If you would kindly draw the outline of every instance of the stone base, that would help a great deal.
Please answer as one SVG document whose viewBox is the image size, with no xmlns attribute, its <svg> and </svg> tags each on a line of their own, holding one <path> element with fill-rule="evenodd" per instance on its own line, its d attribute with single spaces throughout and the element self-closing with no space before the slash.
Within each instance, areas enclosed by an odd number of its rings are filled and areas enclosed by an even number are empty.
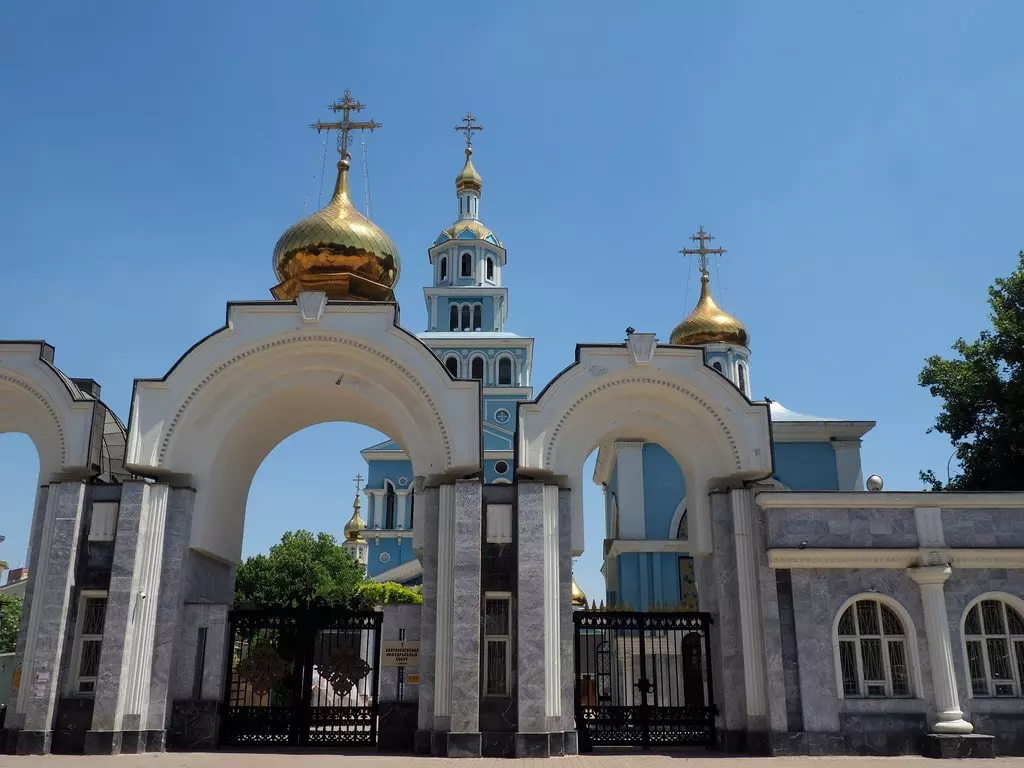
<svg viewBox="0 0 1024 768">
<path fill-rule="evenodd" d="M 511 731 L 484 731 L 482 734 L 482 757 L 493 758 L 511 758 L 515 757 L 515 732 Z"/>
<path fill-rule="evenodd" d="M 89 755 L 117 755 L 121 754 L 122 748 L 122 732 L 118 731 L 91 731 L 86 732 L 84 744 L 84 754 Z M 131 739 L 129 739 L 129 747 L 131 744 Z"/>
<path fill-rule="evenodd" d="M 219 710 L 220 702 L 216 700 L 173 700 L 170 723 L 166 736 L 165 747 L 170 750 L 183 751 L 208 751 L 216 748 L 219 729 Z"/>
<path fill-rule="evenodd" d="M 145 752 L 162 752 L 166 750 L 166 731 L 160 730 L 143 731 L 145 738 Z"/>
<path fill-rule="evenodd" d="M 52 745 L 52 731 L 31 731 L 21 730 L 17 732 L 16 747 L 16 754 L 21 755 L 41 755 L 50 753 Z"/>
<path fill-rule="evenodd" d="M 995 738 L 989 735 L 971 734 L 963 735 L 929 734 L 924 738 L 923 749 L 923 754 L 928 757 L 944 759 L 961 758 L 995 758 Z"/>
<path fill-rule="evenodd" d="M 450 758 L 478 758 L 482 756 L 482 735 L 478 732 L 470 732 L 466 733 L 447 733 L 447 747 L 446 756 Z"/>
<path fill-rule="evenodd" d="M 541 758 L 554 757 L 578 754 L 578 735 L 576 731 L 569 731 L 565 732 L 531 733 L 515 733 L 515 757 L 520 758 Z"/>
</svg>

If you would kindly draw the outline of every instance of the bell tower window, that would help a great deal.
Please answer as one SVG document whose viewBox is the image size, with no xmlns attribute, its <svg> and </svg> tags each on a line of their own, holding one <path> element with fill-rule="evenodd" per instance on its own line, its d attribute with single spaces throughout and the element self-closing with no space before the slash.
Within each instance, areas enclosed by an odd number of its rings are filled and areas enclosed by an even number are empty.
<svg viewBox="0 0 1024 768">
<path fill-rule="evenodd" d="M 482 381 L 484 377 L 484 360 L 480 357 L 475 357 L 471 363 L 471 378 L 480 381 Z"/>
<path fill-rule="evenodd" d="M 459 361 L 457 357 L 453 356 L 449 356 L 445 361 L 445 366 L 446 368 L 452 376 L 458 378 L 459 374 Z"/>
<path fill-rule="evenodd" d="M 453 305 L 450 308 L 450 330 L 455 331 L 459 330 L 459 310 L 457 306 Z"/>
<path fill-rule="evenodd" d="M 747 390 L 746 375 L 746 371 L 744 363 L 739 363 L 737 367 L 738 373 L 738 384 L 741 391 L 746 394 Z"/>
<path fill-rule="evenodd" d="M 462 330 L 471 330 L 471 310 L 469 305 L 463 305 L 461 310 Z"/>
<path fill-rule="evenodd" d="M 440 279 L 443 283 L 447 278 L 447 257 L 442 257 L 440 261 L 440 268 L 439 272 L 440 276 Z"/>
<path fill-rule="evenodd" d="M 512 385 L 512 360 L 507 357 L 501 357 L 498 362 L 498 385 Z"/>
<path fill-rule="evenodd" d="M 472 258 L 471 254 L 467 252 L 462 254 L 461 259 L 461 277 L 468 277 L 472 276 Z"/>
<path fill-rule="evenodd" d="M 394 486 L 389 482 L 386 483 L 385 506 L 385 529 L 393 529 L 395 526 L 396 496 Z"/>
<path fill-rule="evenodd" d="M 492 258 L 488 257 L 486 261 L 486 279 L 492 281 L 494 280 L 494 262 Z"/>
<path fill-rule="evenodd" d="M 482 306 L 479 304 L 475 304 L 473 308 L 473 329 L 478 331 L 482 329 Z"/>
</svg>

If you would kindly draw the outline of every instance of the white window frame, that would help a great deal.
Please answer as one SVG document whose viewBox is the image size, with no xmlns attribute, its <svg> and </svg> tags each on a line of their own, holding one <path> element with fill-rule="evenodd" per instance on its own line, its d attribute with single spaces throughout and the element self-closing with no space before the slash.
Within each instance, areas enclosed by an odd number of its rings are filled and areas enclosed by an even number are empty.
<svg viewBox="0 0 1024 768">
<path fill-rule="evenodd" d="M 485 356 L 479 353 L 475 353 L 469 357 L 467 371 L 468 375 L 467 378 L 474 380 L 478 380 L 483 384 L 485 384 L 487 380 L 487 361 Z M 479 359 L 482 363 L 482 371 L 480 379 L 475 379 L 473 375 L 473 365 L 474 361 Z"/>
<path fill-rule="evenodd" d="M 1012 595 L 1006 593 L 990 592 L 981 595 L 969 602 L 961 617 L 961 640 L 965 674 L 969 698 L 984 700 L 1017 699 L 1024 698 L 1024 674 L 1021 670 L 1016 658 L 1016 646 L 1024 643 L 1024 635 L 1010 632 L 1006 608 L 1012 608 L 1024 618 L 1024 602 Z M 1013 692 L 1010 696 L 995 694 L 995 681 L 992 679 L 987 639 L 1005 639 L 1009 647 Z M 1001 603 L 1004 625 L 1006 632 L 1002 634 L 989 634 L 985 631 L 983 614 L 980 616 L 982 635 L 966 635 L 966 621 L 971 611 L 986 601 L 996 601 Z M 967 649 L 968 641 L 981 641 L 985 679 L 988 689 L 988 694 L 975 694 Z"/>
<path fill-rule="evenodd" d="M 86 604 L 89 599 L 102 599 L 108 602 L 108 592 L 104 590 L 82 590 L 79 595 L 70 672 L 68 679 L 68 695 L 75 697 L 94 697 L 97 677 L 80 677 L 79 673 L 83 644 L 90 641 L 100 641 L 102 654 L 103 634 L 93 635 L 84 635 L 82 631 L 84 623 Z M 80 685 L 84 682 L 93 682 L 93 691 L 80 692 Z M 104 629 L 106 616 L 104 614 Z"/>
<path fill-rule="evenodd" d="M 893 699 L 904 700 L 918 698 L 922 688 L 917 653 L 917 640 L 915 626 L 909 614 L 901 604 L 894 600 L 878 593 L 861 593 L 847 600 L 835 614 L 832 630 L 833 652 L 838 698 L 843 699 Z M 860 601 L 870 601 L 883 605 L 892 610 L 901 624 L 903 635 L 889 635 L 884 632 L 884 625 L 880 625 L 881 635 L 864 635 L 859 632 L 854 636 L 843 636 L 843 640 L 855 642 L 858 680 L 860 695 L 849 695 L 845 694 L 840 648 L 839 624 L 845 612 L 852 607 L 856 621 L 856 604 Z M 862 643 L 863 638 L 871 639 L 880 638 L 883 645 L 882 652 L 885 692 L 884 696 L 868 695 L 863 670 Z M 907 673 L 908 695 L 893 696 L 893 682 L 888 645 L 890 641 L 902 640 Z"/>
<path fill-rule="evenodd" d="M 513 355 L 506 353 L 502 353 L 495 359 L 495 381 L 498 386 L 516 386 L 516 377 L 517 371 L 516 360 Z M 506 383 L 502 382 L 500 378 L 500 366 L 502 360 L 509 360 L 510 366 L 510 380 Z"/>
<path fill-rule="evenodd" d="M 459 278 L 471 278 L 474 276 L 475 260 L 473 251 L 471 250 L 466 250 L 459 254 Z M 464 259 L 468 254 L 469 260 L 470 270 L 468 274 L 464 272 L 463 267 Z"/>
<path fill-rule="evenodd" d="M 513 626 L 512 596 L 511 592 L 489 592 L 484 593 L 484 602 L 483 673 L 483 695 L 491 697 L 507 697 L 511 696 L 512 683 L 511 678 L 512 667 L 511 663 L 512 649 L 511 639 Z M 490 658 L 488 652 L 488 646 L 490 642 L 504 643 L 505 649 L 505 678 L 506 690 L 500 693 L 489 691 L 489 680 Z M 486 630 L 486 606 L 488 601 L 505 601 L 508 608 L 508 635 L 487 635 Z"/>
</svg>

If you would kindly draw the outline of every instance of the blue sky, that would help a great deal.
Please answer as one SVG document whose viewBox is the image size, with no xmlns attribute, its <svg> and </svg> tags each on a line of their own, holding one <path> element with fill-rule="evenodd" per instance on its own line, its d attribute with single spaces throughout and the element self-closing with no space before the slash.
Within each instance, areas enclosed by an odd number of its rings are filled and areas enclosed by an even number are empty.
<svg viewBox="0 0 1024 768">
<path fill-rule="evenodd" d="M 0 216 L 4 245 L 0 338 L 46 338 L 66 373 L 100 380 L 105 400 L 126 420 L 133 377 L 160 376 L 190 344 L 223 322 L 225 301 L 270 297 L 270 253 L 279 233 L 316 204 L 319 140 L 307 124 L 330 116 L 325 106 L 349 86 L 385 127 L 368 138 L 375 219 L 395 240 L 404 258 L 398 296 L 407 328 L 425 328 L 421 287 L 429 280 L 426 248 L 456 212 L 452 180 L 461 163 L 461 139 L 451 128 L 469 109 L 486 125 L 474 159 L 485 180 L 481 214 L 509 248 L 510 329 L 536 338 L 534 382 L 540 386 L 571 361 L 576 342 L 618 342 L 627 325 L 666 336 L 697 298 L 696 270 L 675 253 L 701 224 L 730 252 L 721 259 L 715 289 L 724 307 L 744 320 L 752 334 L 753 392 L 805 413 L 879 421 L 864 443 L 864 470 L 883 474 L 890 489 L 918 489 L 917 470 L 933 466 L 943 476 L 951 448 L 941 436 L 924 434 L 939 406 L 915 382 L 924 358 L 987 325 L 986 286 L 1012 269 L 1020 247 L 1024 52 L 1019 43 L 1024 5 L 1006 2 L 786 2 L 246 3 L 166 3 L 5 3 L 0 6 L 2 110 L 0 125 Z M 367 428 L 325 424 L 289 438 L 263 464 L 250 496 L 245 551 L 264 549 L 290 527 L 340 531 L 351 505 L 349 478 L 362 468 L 357 450 L 375 439 Z M 37 463 L 26 437 L 0 435 L 1 557 L 17 564 L 24 553 Z M 584 590 L 599 595 L 600 493 L 588 491 L 588 552 L 577 567 Z"/>
</svg>

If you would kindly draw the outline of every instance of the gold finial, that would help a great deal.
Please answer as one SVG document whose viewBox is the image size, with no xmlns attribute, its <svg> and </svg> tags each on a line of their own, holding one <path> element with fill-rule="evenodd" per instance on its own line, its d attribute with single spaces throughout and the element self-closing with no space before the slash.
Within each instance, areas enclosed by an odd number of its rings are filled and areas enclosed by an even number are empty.
<svg viewBox="0 0 1024 768">
<path fill-rule="evenodd" d="M 459 125 L 455 126 L 455 130 L 464 133 L 468 154 L 471 154 L 472 142 L 472 135 L 474 131 L 483 131 L 484 125 L 474 125 L 476 119 L 471 112 L 467 112 L 463 120 Z"/>
<path fill-rule="evenodd" d="M 573 576 L 571 587 L 571 603 L 573 607 L 578 607 L 586 608 L 587 606 L 586 595 L 576 582 L 575 578 Z"/>
<path fill-rule="evenodd" d="M 366 106 L 352 99 L 350 89 L 346 89 L 341 100 L 329 105 L 329 109 L 336 113 L 341 112 L 343 117 L 340 121 L 329 123 L 318 121 L 310 125 L 319 132 L 334 130 L 339 130 L 338 151 L 344 159 L 350 155 L 348 151 L 351 130 L 368 130 L 372 131 L 383 125 L 373 120 L 365 121 L 354 121 L 350 119 L 351 113 L 362 111 Z"/>
<path fill-rule="evenodd" d="M 700 345 L 714 343 L 723 343 L 749 347 L 749 334 L 741 322 L 718 307 L 712 296 L 709 285 L 710 277 L 707 265 L 707 256 L 727 253 L 725 248 L 708 248 L 707 244 L 715 238 L 701 228 L 690 239 L 698 243 L 700 247 L 691 249 L 685 248 L 678 252 L 686 256 L 694 255 L 698 257 L 701 274 L 701 294 L 696 306 L 689 316 L 672 331 L 670 343 L 676 345 Z"/>
<path fill-rule="evenodd" d="M 360 494 L 361 484 L 364 478 L 358 473 L 353 480 L 356 485 L 355 497 L 353 504 L 353 515 L 345 526 L 343 531 L 347 540 L 354 541 L 362 541 L 362 532 L 366 527 L 365 521 L 361 518 L 361 499 Z"/>
</svg>

